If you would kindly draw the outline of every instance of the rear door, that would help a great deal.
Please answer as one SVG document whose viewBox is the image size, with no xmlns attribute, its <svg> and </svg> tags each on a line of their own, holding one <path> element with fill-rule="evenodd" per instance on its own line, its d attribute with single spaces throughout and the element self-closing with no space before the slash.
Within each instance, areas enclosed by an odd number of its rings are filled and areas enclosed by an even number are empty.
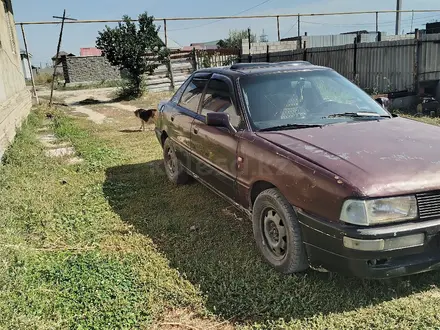
<svg viewBox="0 0 440 330">
<path fill-rule="evenodd" d="M 237 167 L 236 156 L 240 131 L 244 126 L 244 122 L 242 117 L 238 110 L 232 81 L 228 78 L 218 74 L 214 74 L 208 83 L 199 111 L 200 115 L 194 119 L 192 126 L 191 141 L 191 147 L 194 160 L 192 170 L 199 178 L 219 192 L 233 200 L 236 200 L 236 183 Z M 205 120 L 207 112 L 225 112 L 229 114 L 231 123 L 238 132 L 231 132 L 226 128 L 209 126 L 205 124 Z"/>
<path fill-rule="evenodd" d="M 204 90 L 211 74 L 203 73 L 198 73 L 193 76 L 184 89 L 179 99 L 174 104 L 171 110 L 167 112 L 167 123 L 168 121 L 167 133 L 169 137 L 174 143 L 176 151 L 176 155 L 184 167 L 188 169 L 190 168 L 190 148 L 191 126 L 192 123 L 197 114 L 198 107 Z"/>
</svg>

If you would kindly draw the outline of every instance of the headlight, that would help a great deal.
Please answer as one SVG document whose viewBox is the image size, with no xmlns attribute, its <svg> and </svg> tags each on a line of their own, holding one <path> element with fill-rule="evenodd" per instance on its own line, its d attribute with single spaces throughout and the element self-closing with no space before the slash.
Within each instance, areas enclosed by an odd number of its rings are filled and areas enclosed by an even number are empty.
<svg viewBox="0 0 440 330">
<path fill-rule="evenodd" d="M 340 216 L 340 220 L 351 224 L 368 226 L 373 225 L 408 220 L 416 218 L 418 213 L 416 200 L 415 196 L 406 196 L 402 197 L 383 198 L 372 200 L 348 200 L 344 202 Z"/>
</svg>

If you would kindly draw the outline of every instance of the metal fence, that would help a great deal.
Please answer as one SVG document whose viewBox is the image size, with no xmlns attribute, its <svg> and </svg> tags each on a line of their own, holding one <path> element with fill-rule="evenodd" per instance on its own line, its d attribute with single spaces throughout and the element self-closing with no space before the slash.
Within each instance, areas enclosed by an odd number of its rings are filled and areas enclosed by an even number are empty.
<svg viewBox="0 0 440 330">
<path fill-rule="evenodd" d="M 440 33 L 430 35 L 423 35 L 416 38 L 391 41 L 385 41 L 365 43 L 354 43 L 340 46 L 309 48 L 278 52 L 270 52 L 270 50 L 265 54 L 256 54 L 251 56 L 251 62 L 271 62 L 305 60 L 314 64 L 332 68 L 364 89 L 379 93 L 386 93 L 400 91 L 416 92 L 419 85 L 431 82 L 436 83 L 440 80 Z M 248 62 L 249 58 L 242 55 L 242 61 Z"/>
</svg>

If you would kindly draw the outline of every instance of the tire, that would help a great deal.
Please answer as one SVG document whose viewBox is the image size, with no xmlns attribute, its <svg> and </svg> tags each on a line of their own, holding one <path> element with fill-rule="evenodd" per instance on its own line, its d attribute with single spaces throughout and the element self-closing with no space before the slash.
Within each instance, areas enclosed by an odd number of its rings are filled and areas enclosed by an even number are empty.
<svg viewBox="0 0 440 330">
<path fill-rule="evenodd" d="M 254 236 L 258 247 L 264 258 L 270 265 L 278 271 L 284 274 L 289 274 L 304 271 L 309 267 L 305 247 L 303 243 L 301 230 L 296 213 L 293 208 L 277 188 L 265 190 L 258 195 L 254 203 L 252 216 Z"/>
<path fill-rule="evenodd" d="M 167 176 L 169 180 L 175 184 L 185 184 L 188 180 L 188 175 L 181 164 L 176 155 L 174 146 L 168 137 L 164 142 L 163 152 L 164 164 L 165 171 Z"/>
</svg>

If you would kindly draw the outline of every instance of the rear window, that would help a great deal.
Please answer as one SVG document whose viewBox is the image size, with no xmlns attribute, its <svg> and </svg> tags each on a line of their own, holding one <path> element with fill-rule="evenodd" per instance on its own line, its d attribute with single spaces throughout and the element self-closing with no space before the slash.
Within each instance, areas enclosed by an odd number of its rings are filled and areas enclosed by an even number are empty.
<svg viewBox="0 0 440 330">
<path fill-rule="evenodd" d="M 207 79 L 203 78 L 193 78 L 186 88 L 180 100 L 179 105 L 185 108 L 194 112 L 197 112 L 198 107 L 202 94 L 207 83 Z"/>
</svg>

